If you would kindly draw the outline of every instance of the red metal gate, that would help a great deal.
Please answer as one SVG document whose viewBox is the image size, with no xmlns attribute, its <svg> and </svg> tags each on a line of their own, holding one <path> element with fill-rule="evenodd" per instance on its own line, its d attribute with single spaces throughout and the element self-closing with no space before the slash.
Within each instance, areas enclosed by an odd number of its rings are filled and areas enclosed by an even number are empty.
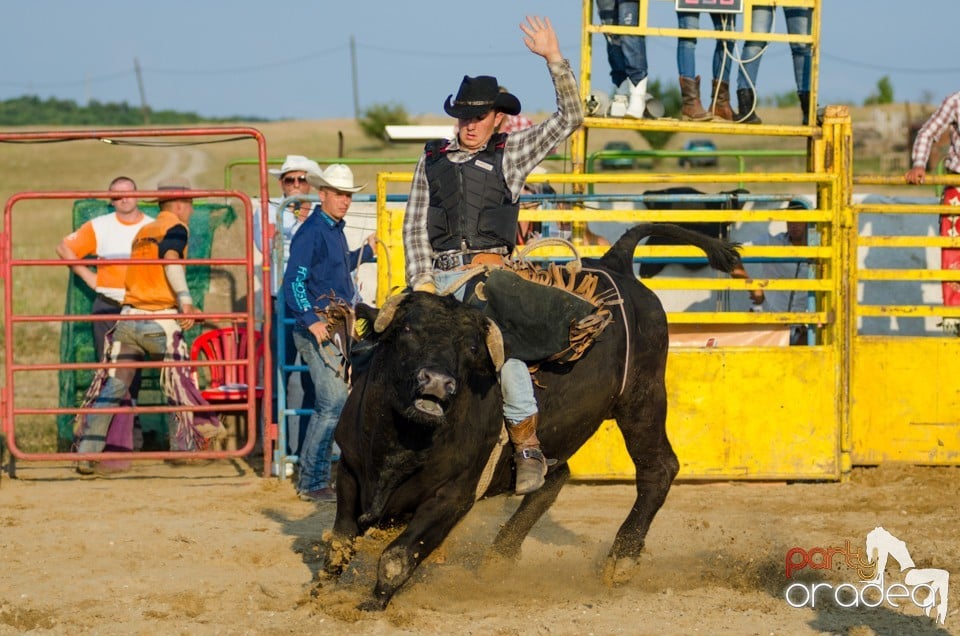
<svg viewBox="0 0 960 636">
<path fill-rule="evenodd" d="M 171 406 L 123 407 L 103 409 L 54 407 L 41 404 L 22 405 L 18 402 L 16 389 L 19 379 L 35 372 L 98 368 L 101 364 L 67 363 L 56 361 L 24 362 L 16 359 L 15 325 L 27 323 L 131 319 L 136 317 L 115 316 L 18 314 L 14 310 L 13 282 L 15 269 L 34 267 L 58 267 L 80 264 L 96 265 L 102 259 L 75 261 L 52 259 L 14 258 L 14 217 L 16 204 L 28 200 L 58 200 L 88 198 L 110 198 L 110 191 L 65 191 L 61 192 L 20 192 L 6 202 L 0 239 L 0 273 L 3 283 L 4 305 L 5 368 L 0 393 L 0 418 L 8 449 L 14 458 L 34 461 L 128 459 L 154 460 L 183 457 L 182 453 L 166 451 L 91 453 L 28 453 L 17 446 L 17 416 L 128 412 L 141 413 L 167 413 L 186 409 Z M 257 129 L 244 127 L 198 127 L 148 130 L 136 129 L 8 133 L 0 133 L 0 142 L 36 143 L 95 139 L 109 143 L 114 139 L 135 138 L 250 137 L 258 144 L 260 194 L 262 201 L 267 199 L 267 157 L 264 137 Z M 198 190 L 196 197 L 219 197 L 240 200 L 244 209 L 243 220 L 246 239 L 242 258 L 186 259 L 184 264 L 242 266 L 245 272 L 247 302 L 243 312 L 191 314 L 193 318 L 225 321 L 246 326 L 249 331 L 255 330 L 254 282 L 253 223 L 251 198 L 245 193 L 233 190 Z M 244 446 L 235 450 L 203 451 L 190 454 L 197 459 L 237 457 L 249 454 L 256 444 L 258 429 L 257 401 L 255 392 L 250 390 L 246 403 L 197 407 L 189 410 L 245 413 L 247 417 L 247 440 Z M 116 363 L 117 367 L 155 368 L 179 366 L 192 368 L 234 365 L 245 365 L 248 379 L 259 376 L 252 337 L 246 351 L 232 361 L 205 361 Z M 266 421 L 264 447 L 265 474 L 270 474 L 273 442 L 276 438 L 276 423 Z M 266 371 L 262 374 L 263 404 L 271 404 L 273 374 Z M 265 338 L 271 337 L 270 311 L 264 311 L 262 330 Z M 162 192 L 141 190 L 130 194 L 138 199 L 157 198 Z M 273 368 L 269 347 L 265 346 L 262 356 L 265 371 Z M 262 245 L 270 245 L 269 224 L 262 221 Z M 265 297 L 269 298 L 270 274 L 266 268 L 262 276 Z M 131 259 L 110 259 L 112 264 L 130 264 Z M 162 260 L 137 261 L 152 264 L 163 264 Z M 267 419 L 272 409 L 264 408 Z"/>
</svg>

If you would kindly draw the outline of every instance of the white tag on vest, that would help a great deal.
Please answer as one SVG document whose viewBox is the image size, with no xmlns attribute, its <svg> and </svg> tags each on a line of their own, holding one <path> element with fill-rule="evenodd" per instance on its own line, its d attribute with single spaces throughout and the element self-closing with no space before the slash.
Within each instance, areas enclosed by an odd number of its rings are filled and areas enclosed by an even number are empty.
<svg viewBox="0 0 960 636">
<path fill-rule="evenodd" d="M 478 167 L 488 171 L 493 171 L 493 165 L 481 160 L 477 160 L 473 163 Z"/>
</svg>

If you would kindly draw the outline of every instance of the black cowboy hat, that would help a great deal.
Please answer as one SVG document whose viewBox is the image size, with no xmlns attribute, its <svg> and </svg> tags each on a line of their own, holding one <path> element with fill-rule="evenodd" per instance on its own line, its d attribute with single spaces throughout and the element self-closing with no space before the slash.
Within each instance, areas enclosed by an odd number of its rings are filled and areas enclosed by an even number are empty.
<svg viewBox="0 0 960 636">
<path fill-rule="evenodd" d="M 444 111 L 452 117 L 460 119 L 471 119 L 485 114 L 491 110 L 496 110 L 511 115 L 516 115 L 520 113 L 521 105 L 517 97 L 500 88 L 496 78 L 491 76 L 480 76 L 474 77 L 464 76 L 455 99 L 451 102 L 452 95 L 448 96 L 444 104 Z"/>
</svg>

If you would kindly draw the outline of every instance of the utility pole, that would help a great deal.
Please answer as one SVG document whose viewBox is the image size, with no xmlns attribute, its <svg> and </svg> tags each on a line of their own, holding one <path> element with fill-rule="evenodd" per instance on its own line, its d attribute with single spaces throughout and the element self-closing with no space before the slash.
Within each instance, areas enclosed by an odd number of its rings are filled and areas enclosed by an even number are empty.
<svg viewBox="0 0 960 636">
<path fill-rule="evenodd" d="M 356 55 L 355 39 L 352 34 L 350 37 L 350 51 L 351 59 L 352 81 L 353 94 L 354 116 L 357 121 L 360 118 L 358 84 L 358 73 Z"/>
<path fill-rule="evenodd" d="M 139 89 L 141 103 L 141 107 L 144 120 L 144 125 L 149 125 L 149 108 L 146 101 L 145 92 L 140 65 L 137 56 L 134 59 L 134 67 Z"/>
</svg>

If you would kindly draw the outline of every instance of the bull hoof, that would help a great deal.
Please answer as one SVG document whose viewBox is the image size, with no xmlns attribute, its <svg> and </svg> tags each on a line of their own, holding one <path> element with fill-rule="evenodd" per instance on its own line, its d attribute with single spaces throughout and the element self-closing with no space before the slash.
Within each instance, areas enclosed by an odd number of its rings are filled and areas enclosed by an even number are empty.
<svg viewBox="0 0 960 636">
<path fill-rule="evenodd" d="M 613 587 L 625 584 L 630 581 L 638 569 L 640 564 L 638 557 L 608 557 L 604 566 L 602 576 L 603 583 L 609 587 Z"/>
<path fill-rule="evenodd" d="M 333 539 L 328 542 L 322 571 L 329 577 L 339 577 L 346 568 L 353 556 L 355 549 L 352 541 L 346 540 Z"/>
</svg>

